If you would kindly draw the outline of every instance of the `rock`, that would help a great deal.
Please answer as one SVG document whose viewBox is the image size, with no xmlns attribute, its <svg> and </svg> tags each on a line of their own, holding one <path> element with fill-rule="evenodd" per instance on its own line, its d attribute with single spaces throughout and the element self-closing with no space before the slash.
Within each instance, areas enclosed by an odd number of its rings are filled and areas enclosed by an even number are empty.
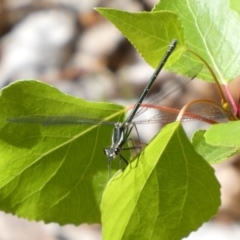
<svg viewBox="0 0 240 240">
<path fill-rule="evenodd" d="M 23 21 L 16 25 L 10 33 L 3 38 L 2 54 L 2 58 L 0 66 L 0 88 L 12 81 L 18 79 L 28 79 L 29 77 L 39 79 L 41 75 L 45 74 L 46 72 L 61 68 L 67 61 L 72 50 L 72 42 L 75 38 L 77 30 L 75 15 L 65 10 L 45 10 L 28 15 Z"/>
</svg>

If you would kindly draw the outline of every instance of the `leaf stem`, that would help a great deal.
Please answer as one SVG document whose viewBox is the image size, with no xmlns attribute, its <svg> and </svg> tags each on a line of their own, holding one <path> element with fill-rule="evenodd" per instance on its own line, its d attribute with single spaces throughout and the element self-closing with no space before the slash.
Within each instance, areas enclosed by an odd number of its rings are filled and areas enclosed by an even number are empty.
<svg viewBox="0 0 240 240">
<path fill-rule="evenodd" d="M 226 106 L 227 108 L 228 102 L 226 99 L 221 87 L 215 74 L 211 67 L 209 65 L 201 56 L 189 49 L 186 50 L 188 51 L 200 59 L 205 65 L 209 71 L 212 76 L 217 87 L 219 93 L 222 100 L 222 104 L 224 109 L 226 108 L 223 106 Z"/>
<path fill-rule="evenodd" d="M 235 102 L 230 93 L 229 90 L 226 85 L 223 85 L 223 89 L 224 88 L 226 93 L 228 97 L 229 102 L 230 102 L 233 109 L 235 115 L 237 115 L 238 110 L 236 109 L 238 109 Z"/>
</svg>

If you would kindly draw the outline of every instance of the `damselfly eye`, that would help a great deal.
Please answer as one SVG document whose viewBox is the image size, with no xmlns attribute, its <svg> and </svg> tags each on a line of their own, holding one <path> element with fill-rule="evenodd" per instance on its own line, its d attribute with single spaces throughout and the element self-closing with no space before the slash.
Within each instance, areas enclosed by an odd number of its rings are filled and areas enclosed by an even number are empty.
<svg viewBox="0 0 240 240">
<path fill-rule="evenodd" d="M 119 155 L 120 151 L 120 148 L 115 148 L 114 151 L 115 155 Z"/>
</svg>

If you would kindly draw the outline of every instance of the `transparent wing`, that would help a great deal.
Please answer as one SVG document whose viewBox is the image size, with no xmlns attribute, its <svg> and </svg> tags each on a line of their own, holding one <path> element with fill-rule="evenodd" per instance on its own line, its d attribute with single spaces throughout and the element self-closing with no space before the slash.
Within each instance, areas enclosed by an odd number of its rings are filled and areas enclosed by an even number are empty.
<svg viewBox="0 0 240 240">
<path fill-rule="evenodd" d="M 30 124 L 41 124 L 45 126 L 52 125 L 71 125 L 75 124 L 96 125 L 113 125 L 117 122 L 105 121 L 98 119 L 89 118 L 85 118 L 78 116 L 71 115 L 63 116 L 56 116 L 34 115 L 29 116 L 25 116 L 12 118 L 7 118 L 7 122 Z M 182 116 L 181 121 L 200 120 L 204 121 L 206 119 L 211 119 L 213 120 L 226 118 L 227 117 L 225 113 L 213 105 L 201 103 L 202 104 L 196 104 L 189 108 L 186 113 Z M 135 120 L 131 123 L 136 124 L 164 123 L 176 121 L 176 119 L 180 111 L 181 110 L 170 108 L 164 108 L 167 110 L 159 110 L 159 113 L 147 119 L 141 120 Z M 157 106 L 153 105 L 152 106 L 144 107 L 144 111 Z"/>
<path fill-rule="evenodd" d="M 208 120 L 218 120 L 222 119 L 227 118 L 227 116 L 225 112 L 214 106 L 209 104 L 203 103 L 199 103 L 191 106 L 184 114 L 179 120 L 180 121 L 184 121 L 199 120 L 208 122 Z M 167 123 L 171 122 L 176 121 L 178 115 L 180 111 L 179 109 L 167 108 L 164 110 L 160 110 L 159 113 L 147 119 L 134 121 L 135 124 L 142 124 L 161 123 Z"/>
<path fill-rule="evenodd" d="M 112 125 L 116 122 L 104 121 L 99 119 L 85 118 L 84 118 L 80 116 L 69 115 L 67 116 L 54 116 L 36 115 L 30 115 L 32 116 L 27 116 L 8 118 L 7 119 L 8 122 L 19 123 L 35 124 L 50 125 L 68 125 L 76 124 L 103 125 Z"/>
</svg>

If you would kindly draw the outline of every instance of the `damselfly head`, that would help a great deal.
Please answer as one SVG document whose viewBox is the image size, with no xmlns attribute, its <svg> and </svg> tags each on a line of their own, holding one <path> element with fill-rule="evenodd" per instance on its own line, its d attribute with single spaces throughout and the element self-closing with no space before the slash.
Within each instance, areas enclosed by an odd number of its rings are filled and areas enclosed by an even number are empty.
<svg viewBox="0 0 240 240">
<path fill-rule="evenodd" d="M 111 161 L 115 159 L 117 155 L 118 157 L 120 150 L 119 148 L 105 148 L 104 150 L 104 154 L 107 156 L 109 161 Z"/>
</svg>

